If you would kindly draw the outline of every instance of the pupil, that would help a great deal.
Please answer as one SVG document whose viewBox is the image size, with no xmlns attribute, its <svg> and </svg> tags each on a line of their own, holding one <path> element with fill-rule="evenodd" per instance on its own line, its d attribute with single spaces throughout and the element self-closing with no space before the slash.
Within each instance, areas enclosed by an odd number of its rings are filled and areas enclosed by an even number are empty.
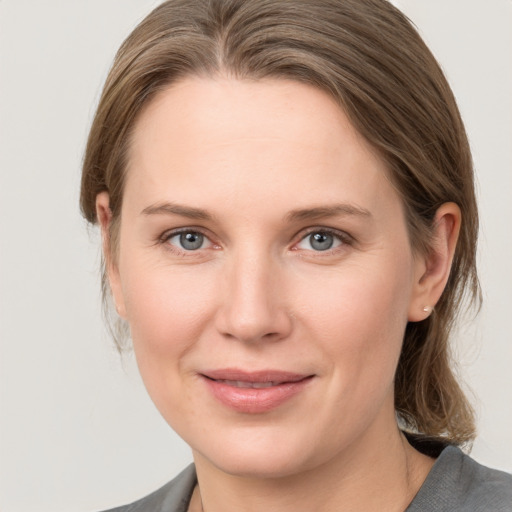
<svg viewBox="0 0 512 512">
<path fill-rule="evenodd" d="M 190 232 L 188 233 L 182 233 L 180 236 L 180 243 L 184 249 L 189 250 L 193 250 L 198 249 L 202 246 L 203 242 L 203 236 L 199 233 Z"/>
<path fill-rule="evenodd" d="M 332 246 L 334 241 L 333 236 L 327 233 L 316 233 L 311 235 L 310 239 L 311 245 L 315 250 L 322 251 L 329 250 Z"/>
</svg>

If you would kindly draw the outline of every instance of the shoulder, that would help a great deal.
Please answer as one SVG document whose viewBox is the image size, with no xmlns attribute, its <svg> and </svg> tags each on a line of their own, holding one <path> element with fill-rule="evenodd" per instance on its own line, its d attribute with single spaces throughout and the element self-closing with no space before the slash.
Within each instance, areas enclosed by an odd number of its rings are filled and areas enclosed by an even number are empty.
<svg viewBox="0 0 512 512">
<path fill-rule="evenodd" d="M 512 475 L 483 466 L 454 446 L 448 446 L 443 450 L 417 495 L 406 512 L 446 511 L 475 512 L 482 512 L 491 510 L 495 512 L 512 512 Z"/>
<path fill-rule="evenodd" d="M 190 465 L 171 481 L 159 489 L 147 496 L 131 504 L 115 508 L 103 512 L 187 512 L 190 498 L 197 481 L 195 469 L 194 465 Z"/>
</svg>

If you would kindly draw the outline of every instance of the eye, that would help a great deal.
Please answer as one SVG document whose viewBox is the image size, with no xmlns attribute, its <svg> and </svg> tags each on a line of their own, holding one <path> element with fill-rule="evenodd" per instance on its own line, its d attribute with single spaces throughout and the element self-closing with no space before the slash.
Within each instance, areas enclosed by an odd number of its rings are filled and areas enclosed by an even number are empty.
<svg viewBox="0 0 512 512">
<path fill-rule="evenodd" d="M 167 238 L 166 242 L 182 250 L 189 251 L 194 251 L 206 248 L 211 246 L 212 244 L 205 235 L 199 232 L 190 230 L 191 231 L 183 231 L 178 233 L 172 234 Z"/>
<path fill-rule="evenodd" d="M 297 245 L 298 249 L 318 251 L 325 251 L 336 248 L 345 243 L 341 235 L 325 230 L 318 230 L 308 233 Z"/>
</svg>

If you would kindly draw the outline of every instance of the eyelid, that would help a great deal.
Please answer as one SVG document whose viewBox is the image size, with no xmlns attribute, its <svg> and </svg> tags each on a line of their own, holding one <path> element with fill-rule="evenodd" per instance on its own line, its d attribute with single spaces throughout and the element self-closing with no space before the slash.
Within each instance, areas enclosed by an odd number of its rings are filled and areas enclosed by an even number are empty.
<svg viewBox="0 0 512 512">
<path fill-rule="evenodd" d="M 211 236 L 203 228 L 194 226 L 187 226 L 183 227 L 166 230 L 158 237 L 157 242 L 163 245 L 166 245 L 168 249 L 176 253 L 185 254 L 192 256 L 195 254 L 199 253 L 203 250 L 212 248 L 217 249 L 221 247 L 213 241 Z M 170 239 L 183 233 L 196 233 L 200 234 L 208 240 L 210 245 L 207 247 L 202 249 L 187 251 L 169 243 L 168 243 Z"/>
<path fill-rule="evenodd" d="M 317 233 L 323 233 L 331 235 L 337 238 L 342 242 L 342 246 L 352 245 L 355 241 L 353 237 L 345 231 L 337 229 L 324 226 L 314 226 L 302 231 L 298 234 L 296 236 L 297 241 L 293 244 L 292 250 L 301 250 L 296 247 L 298 243 L 302 242 L 305 239 L 312 234 Z M 336 250 L 337 248 L 321 251 L 310 251 L 320 254 L 329 254 Z"/>
<path fill-rule="evenodd" d="M 221 249 L 220 245 L 214 242 L 211 235 L 202 227 L 194 226 L 182 226 L 184 227 L 170 229 L 163 232 L 157 239 L 157 243 L 165 245 L 174 252 L 192 255 L 202 250 L 192 251 L 181 250 L 177 247 L 167 243 L 172 237 L 185 233 L 198 233 L 204 236 L 211 244 L 208 248 Z M 342 242 L 341 246 L 353 245 L 355 240 L 350 234 L 345 231 L 325 226 L 313 226 L 303 230 L 294 236 L 295 241 L 291 249 L 297 251 L 301 250 L 295 246 L 313 233 L 324 233 L 329 234 L 337 238 Z M 332 253 L 336 249 L 321 251 L 309 251 L 318 253 L 319 255 Z"/>
</svg>

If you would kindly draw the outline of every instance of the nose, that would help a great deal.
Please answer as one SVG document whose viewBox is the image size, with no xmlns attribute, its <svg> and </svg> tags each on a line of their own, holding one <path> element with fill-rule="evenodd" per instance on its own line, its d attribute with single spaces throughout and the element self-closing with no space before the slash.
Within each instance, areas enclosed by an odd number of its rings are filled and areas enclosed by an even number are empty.
<svg viewBox="0 0 512 512">
<path fill-rule="evenodd" d="M 286 289 L 284 285 L 283 271 L 278 262 L 273 262 L 270 256 L 265 254 L 245 256 L 241 254 L 233 258 L 226 271 L 221 304 L 216 318 L 217 330 L 224 336 L 248 343 L 262 341 L 277 341 L 288 337 L 292 329 L 292 317 L 287 307 Z"/>
</svg>

